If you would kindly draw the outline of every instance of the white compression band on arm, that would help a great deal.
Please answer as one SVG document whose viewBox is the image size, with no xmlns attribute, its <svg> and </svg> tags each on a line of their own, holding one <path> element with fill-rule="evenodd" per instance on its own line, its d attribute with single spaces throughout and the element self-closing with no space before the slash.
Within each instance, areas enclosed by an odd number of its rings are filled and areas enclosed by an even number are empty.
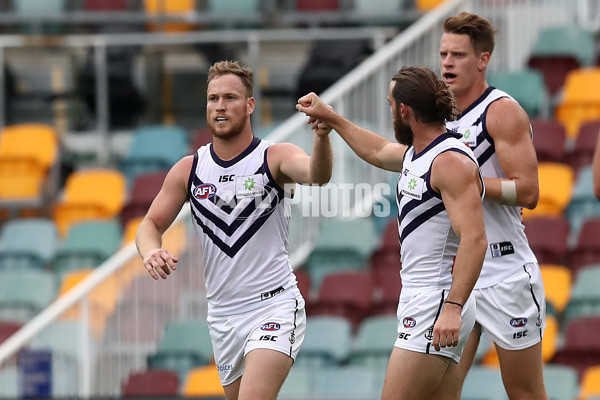
<svg viewBox="0 0 600 400">
<path fill-rule="evenodd" d="M 507 179 L 509 180 L 501 180 L 501 196 L 503 203 L 510 205 L 515 205 L 517 200 L 517 195 L 516 184 L 514 180 Z"/>
</svg>

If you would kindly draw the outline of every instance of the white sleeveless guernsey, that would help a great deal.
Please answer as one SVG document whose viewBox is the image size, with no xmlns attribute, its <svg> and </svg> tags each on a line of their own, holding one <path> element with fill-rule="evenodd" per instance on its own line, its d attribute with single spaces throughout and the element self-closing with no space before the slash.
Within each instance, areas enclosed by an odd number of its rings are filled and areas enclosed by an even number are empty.
<svg viewBox="0 0 600 400">
<path fill-rule="evenodd" d="M 188 187 L 193 224 L 200 244 L 205 264 L 204 275 L 207 293 L 209 315 L 220 316 L 244 313 L 283 299 L 295 298 L 297 293 L 296 280 L 289 263 L 288 243 L 290 199 L 274 180 L 267 164 L 267 148 L 273 144 L 255 137 L 249 147 L 234 159 L 227 161 L 221 160 L 215 153 L 211 144 L 199 148 L 195 154 Z"/>
<path fill-rule="evenodd" d="M 484 217 L 488 247 L 480 276 L 475 288 L 484 288 L 492 286 L 502 281 L 518 269 L 522 269 L 524 264 L 537 261 L 528 244 L 521 215 L 521 207 L 504 205 L 491 201 L 483 201 Z M 501 167 L 495 152 L 494 142 L 488 133 L 486 123 L 487 108 L 495 101 L 504 97 L 512 98 L 509 94 L 490 86 L 480 97 L 459 116 L 458 120 L 447 123 L 447 128 L 454 130 L 463 136 L 463 141 L 468 144 L 477 158 L 483 177 L 493 177 L 503 178 L 507 177 Z"/>
<path fill-rule="evenodd" d="M 460 136 L 452 131 L 439 136 L 420 153 L 416 155 L 414 147 L 409 147 L 404 155 L 403 170 L 398 181 L 397 190 L 397 199 L 399 212 L 398 221 L 402 266 L 401 273 L 403 289 L 401 294 L 402 298 L 407 298 L 424 289 L 449 289 L 451 285 L 454 261 L 460 240 L 452 228 L 448 214 L 440 194 L 432 189 L 430 181 L 432 163 L 439 154 L 449 151 L 460 152 L 478 164 L 471 150 L 460 141 Z"/>
</svg>

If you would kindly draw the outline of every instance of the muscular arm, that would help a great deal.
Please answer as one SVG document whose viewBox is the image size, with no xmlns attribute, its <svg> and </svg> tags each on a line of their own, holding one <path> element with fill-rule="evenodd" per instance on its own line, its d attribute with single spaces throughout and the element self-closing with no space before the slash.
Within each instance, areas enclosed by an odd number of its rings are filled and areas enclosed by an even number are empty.
<svg viewBox="0 0 600 400">
<path fill-rule="evenodd" d="M 310 117 L 321 121 L 329 126 L 339 134 L 359 157 L 371 164 L 383 169 L 399 172 L 402 170 L 402 165 L 403 157 L 407 147 L 398 143 L 394 143 L 383 137 L 373 132 L 359 126 L 346 119 L 325 105 L 313 92 L 300 99 L 296 108 Z"/>
<path fill-rule="evenodd" d="M 440 192 L 453 229 L 460 239 L 454 265 L 452 285 L 446 300 L 464 305 L 471 293 L 480 273 L 487 247 L 480 194 L 482 189 L 476 164 L 465 156 L 455 152 L 447 152 L 438 156 L 433 164 L 431 182 L 433 188 Z M 437 343 L 444 348 L 447 339 L 454 337 L 454 344 L 458 343 L 458 335 L 460 331 L 460 324 L 461 307 L 453 304 L 445 304 L 441 315 L 434 328 L 434 347 Z"/>
<path fill-rule="evenodd" d="M 187 199 L 187 185 L 193 162 L 193 157 L 189 156 L 182 159 L 173 166 L 167 175 L 161 189 L 151 205 L 145 217 L 137 230 L 135 241 L 138 251 L 144 262 L 145 267 L 154 279 L 158 279 L 159 274 L 164 280 L 169 275 L 171 270 L 175 270 L 178 259 L 166 250 L 161 248 L 162 244 L 162 236 L 175 219 Z"/>
<path fill-rule="evenodd" d="M 504 204 L 508 204 L 502 197 L 502 180 L 511 180 L 516 186 L 516 205 L 530 209 L 535 208 L 539 198 L 539 191 L 537 167 L 537 158 L 531 137 L 530 123 L 526 112 L 513 100 L 506 98 L 493 102 L 488 111 L 486 121 L 488 131 L 494 142 L 496 154 L 507 179 L 501 178 L 484 178 L 486 189 L 486 198 Z"/>
<path fill-rule="evenodd" d="M 322 134 L 314 133 L 313 146 L 311 156 L 308 156 L 304 150 L 297 146 L 289 143 L 281 143 L 275 144 L 268 149 L 267 157 L 269 168 L 278 184 L 282 187 L 286 184 L 291 183 L 324 185 L 328 183 L 331 177 L 333 165 L 333 156 L 331 144 L 328 134 Z"/>
<path fill-rule="evenodd" d="M 596 197 L 600 200 L 600 134 L 599 134 L 593 158 L 593 172 L 594 192 Z"/>
</svg>

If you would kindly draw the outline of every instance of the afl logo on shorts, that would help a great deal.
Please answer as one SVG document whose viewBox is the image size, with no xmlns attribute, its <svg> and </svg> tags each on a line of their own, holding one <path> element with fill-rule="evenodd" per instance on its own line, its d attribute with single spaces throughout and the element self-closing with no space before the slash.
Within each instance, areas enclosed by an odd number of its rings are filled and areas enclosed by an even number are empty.
<svg viewBox="0 0 600 400">
<path fill-rule="evenodd" d="M 205 199 L 212 198 L 216 193 L 216 186 L 212 184 L 208 183 L 207 183 L 199 185 L 195 188 L 193 193 L 195 198 L 201 199 Z"/>
<path fill-rule="evenodd" d="M 403 320 L 403 326 L 406 328 L 411 328 L 416 326 L 416 320 L 410 317 L 405 317 Z"/>
<path fill-rule="evenodd" d="M 515 328 L 517 328 L 525 326 L 527 323 L 527 318 L 523 317 L 519 317 L 521 318 L 514 318 L 510 321 L 510 325 Z"/>
<path fill-rule="evenodd" d="M 269 322 L 262 325 L 261 330 L 266 331 L 276 331 L 280 329 L 280 324 L 275 322 Z"/>
</svg>

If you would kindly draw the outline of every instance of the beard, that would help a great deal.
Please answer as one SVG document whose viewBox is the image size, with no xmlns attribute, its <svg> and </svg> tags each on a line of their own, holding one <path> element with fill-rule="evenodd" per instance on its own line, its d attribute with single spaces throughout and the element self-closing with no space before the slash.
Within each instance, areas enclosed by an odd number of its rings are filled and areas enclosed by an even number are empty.
<svg viewBox="0 0 600 400">
<path fill-rule="evenodd" d="M 231 119 L 228 123 L 231 124 L 228 129 L 220 128 L 219 125 L 213 120 L 207 120 L 207 124 L 213 135 L 218 138 L 227 140 L 228 139 L 234 139 L 242 133 L 246 127 L 247 121 L 246 119 L 241 119 L 236 123 L 232 123 Z"/>
<path fill-rule="evenodd" d="M 409 124 L 405 122 L 398 112 L 394 119 L 393 123 L 395 135 L 396 140 L 401 144 L 409 146 L 412 146 L 413 142 L 414 135 L 412 130 Z"/>
</svg>

